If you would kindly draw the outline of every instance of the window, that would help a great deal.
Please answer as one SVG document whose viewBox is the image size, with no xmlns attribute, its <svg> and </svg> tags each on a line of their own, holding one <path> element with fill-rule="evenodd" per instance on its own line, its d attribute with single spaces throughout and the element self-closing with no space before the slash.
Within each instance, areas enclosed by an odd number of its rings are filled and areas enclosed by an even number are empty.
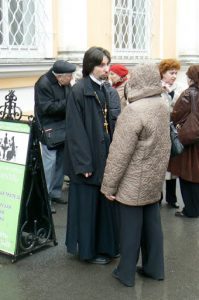
<svg viewBox="0 0 199 300">
<path fill-rule="evenodd" d="M 0 57 L 4 58 L 25 58 L 46 57 L 48 51 L 46 51 L 47 47 L 52 41 L 52 30 L 47 32 L 47 28 L 51 28 L 52 24 L 51 25 L 52 20 L 49 20 L 51 5 L 51 1 L 43 0 L 0 0 Z"/>
<path fill-rule="evenodd" d="M 114 55 L 117 56 L 146 57 L 149 55 L 150 27 L 150 0 L 114 0 L 113 16 L 114 20 L 113 30 L 114 36 L 113 43 Z"/>
<path fill-rule="evenodd" d="M 25 7 L 25 4 L 23 0 L 10 0 L 10 4 L 8 12 L 8 22 L 10 26 L 9 37 L 9 44 L 12 45 L 35 46 L 35 8 L 33 0 L 29 0 L 28 6 Z"/>
</svg>

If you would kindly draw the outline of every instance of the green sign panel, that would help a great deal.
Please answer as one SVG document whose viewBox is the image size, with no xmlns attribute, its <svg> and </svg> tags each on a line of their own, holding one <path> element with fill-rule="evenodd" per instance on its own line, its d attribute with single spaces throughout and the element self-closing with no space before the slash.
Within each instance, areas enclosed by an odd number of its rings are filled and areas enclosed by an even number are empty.
<svg viewBox="0 0 199 300">
<path fill-rule="evenodd" d="M 0 121 L 0 251 L 2 251 L 11 254 L 15 254 L 16 249 L 18 226 L 21 202 L 24 180 L 25 171 L 28 148 L 30 128 L 28 124 L 9 122 Z"/>
</svg>

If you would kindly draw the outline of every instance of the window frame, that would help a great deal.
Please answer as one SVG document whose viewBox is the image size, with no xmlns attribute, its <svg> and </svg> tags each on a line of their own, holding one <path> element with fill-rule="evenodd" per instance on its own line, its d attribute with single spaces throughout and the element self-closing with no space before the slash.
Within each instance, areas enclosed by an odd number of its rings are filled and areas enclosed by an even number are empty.
<svg viewBox="0 0 199 300">
<path fill-rule="evenodd" d="M 0 29 L 2 29 L 1 34 L 2 38 L 0 37 L 3 41 L 0 45 L 0 58 L 47 58 L 45 57 L 52 58 L 53 56 L 53 39 L 52 18 L 48 17 L 52 15 L 52 1 L 42 0 L 42 4 L 40 6 L 41 0 L 34 0 L 35 17 L 34 26 L 35 24 L 34 33 L 35 45 L 19 45 L 21 44 L 15 45 L 11 45 L 9 40 L 10 28 L 9 19 L 8 21 L 9 13 L 9 5 L 8 0 L 0 0 L 0 5 L 2 5 L 1 10 L 2 19 L 2 23 L 0 23 Z M 45 24 L 41 22 L 42 19 L 43 21 L 45 16 Z M 46 9 L 41 9 L 44 7 Z"/>
<path fill-rule="evenodd" d="M 112 25 L 112 29 L 113 37 L 112 42 L 113 56 L 118 57 L 142 57 L 140 58 L 149 57 L 150 55 L 150 47 L 151 25 L 151 0 L 142 0 L 146 3 L 144 3 L 144 7 L 145 13 L 140 11 L 140 10 L 136 12 L 132 4 L 133 1 L 136 2 L 136 0 L 113 0 L 112 5 L 113 5 L 112 12 L 112 16 L 113 20 Z M 120 16 L 120 12 L 123 10 L 126 12 L 122 15 L 127 16 L 128 16 L 128 33 L 127 31 L 129 47 L 116 47 L 115 38 L 116 29 L 115 20 L 116 13 L 118 10 L 117 16 Z M 145 47 L 143 48 L 137 48 L 139 47 L 134 48 L 132 39 L 133 33 L 133 27 L 131 23 L 133 19 L 137 19 L 132 16 L 136 15 L 134 16 L 141 15 L 145 15 L 144 19 L 144 23 L 145 33 L 143 39 L 145 39 Z M 120 6 L 115 6 L 116 2 L 120 3 L 124 2 L 127 4 L 126 7 Z M 119 29 L 118 36 L 122 36 L 122 29 Z M 123 24 L 119 24 L 119 27 L 122 28 Z M 119 42 L 120 46 L 121 44 L 121 39 Z"/>
</svg>

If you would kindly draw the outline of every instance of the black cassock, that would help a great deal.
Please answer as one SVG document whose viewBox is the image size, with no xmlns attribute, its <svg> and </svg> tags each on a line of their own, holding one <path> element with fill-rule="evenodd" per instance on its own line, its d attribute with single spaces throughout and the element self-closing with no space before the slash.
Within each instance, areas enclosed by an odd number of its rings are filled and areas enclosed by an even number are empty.
<svg viewBox="0 0 199 300">
<path fill-rule="evenodd" d="M 85 77 L 73 88 L 68 100 L 66 118 L 66 134 L 65 163 L 66 175 L 70 177 L 70 182 L 68 200 L 68 211 L 66 241 L 67 251 L 73 254 L 78 254 L 81 260 L 91 259 L 100 254 L 104 254 L 112 257 L 119 253 L 118 230 L 118 207 L 116 202 L 112 202 L 106 199 L 100 190 L 103 174 L 111 138 L 110 132 L 117 115 L 116 110 L 119 112 L 119 96 L 115 95 L 115 102 L 110 100 L 110 92 L 109 88 L 103 87 L 94 82 L 89 77 Z M 109 125 L 109 133 L 106 132 L 104 125 L 104 109 L 106 104 L 108 110 L 107 117 Z M 89 172 L 93 173 L 91 177 L 85 178 L 83 174 Z"/>
</svg>

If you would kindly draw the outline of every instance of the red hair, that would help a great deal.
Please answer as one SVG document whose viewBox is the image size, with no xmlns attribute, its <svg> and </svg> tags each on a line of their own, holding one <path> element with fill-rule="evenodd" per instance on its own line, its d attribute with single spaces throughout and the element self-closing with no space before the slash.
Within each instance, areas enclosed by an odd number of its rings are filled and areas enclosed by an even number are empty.
<svg viewBox="0 0 199 300">
<path fill-rule="evenodd" d="M 163 60 L 159 63 L 159 70 L 161 78 L 162 78 L 164 73 L 165 73 L 169 70 L 175 69 L 179 71 L 181 66 L 179 61 L 175 59 L 165 59 Z"/>
</svg>

